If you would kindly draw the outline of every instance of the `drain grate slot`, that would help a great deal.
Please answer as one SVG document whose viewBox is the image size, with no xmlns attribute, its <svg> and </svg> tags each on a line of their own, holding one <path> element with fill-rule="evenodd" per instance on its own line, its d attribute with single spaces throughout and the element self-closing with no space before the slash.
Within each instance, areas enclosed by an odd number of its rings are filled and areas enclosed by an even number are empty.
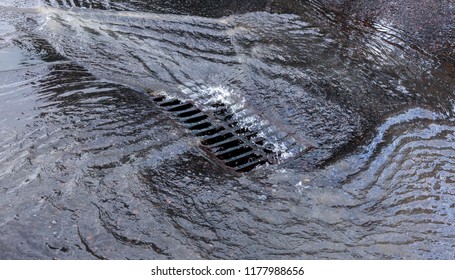
<svg viewBox="0 0 455 280">
<path fill-rule="evenodd" d="M 200 111 L 201 110 L 195 109 L 197 110 L 196 112 L 194 108 L 192 108 L 191 111 L 187 110 L 183 111 L 185 113 L 179 114 L 182 112 L 177 112 L 176 117 L 177 117 L 182 121 L 184 122 L 190 119 L 199 117 L 204 116 L 208 116 Z"/>
<path fill-rule="evenodd" d="M 183 111 L 194 107 L 192 106 L 194 105 L 186 103 L 184 104 L 180 104 L 170 107 L 167 108 L 168 111 L 174 112 Z"/>
<path fill-rule="evenodd" d="M 258 155 L 253 151 L 250 152 L 238 155 L 226 161 L 225 164 L 231 167 L 235 167 L 243 165 L 261 158 L 262 157 Z"/>
<path fill-rule="evenodd" d="M 201 113 L 201 111 L 199 109 L 195 108 L 191 108 L 183 111 L 178 112 L 177 117 L 183 118 L 188 117 L 195 115 L 199 113 Z"/>
<path fill-rule="evenodd" d="M 209 136 L 214 135 L 224 130 L 224 128 L 220 127 L 216 127 L 214 128 L 210 128 L 197 132 L 195 132 L 195 135 L 200 137 L 205 136 Z"/>
<path fill-rule="evenodd" d="M 213 112 L 214 115 L 223 116 L 227 114 L 228 113 L 227 108 L 219 108 Z"/>
<path fill-rule="evenodd" d="M 238 172 L 247 172 L 253 170 L 256 166 L 261 165 L 267 163 L 267 160 L 261 159 L 263 158 L 259 158 L 248 162 L 247 163 L 236 166 L 235 169 Z"/>
<path fill-rule="evenodd" d="M 212 127 L 213 126 L 209 123 L 205 121 L 201 122 L 194 124 L 190 124 L 192 125 L 188 128 L 191 130 L 201 130 Z"/>
<path fill-rule="evenodd" d="M 280 141 L 289 146 L 296 145 L 294 138 L 288 139 L 288 134 L 281 132 L 274 127 L 269 125 L 267 120 L 257 122 L 258 118 L 251 110 L 243 111 L 236 108 L 236 113 L 231 110 L 224 104 L 220 102 L 208 105 L 207 110 L 200 108 L 196 105 L 189 102 L 163 96 L 155 96 L 153 99 L 158 105 L 170 114 L 190 131 L 195 136 L 200 137 L 202 146 L 213 156 L 224 163 L 224 165 L 238 172 L 247 172 L 255 169 L 257 166 L 276 162 L 277 155 L 275 142 Z"/>
<path fill-rule="evenodd" d="M 241 147 L 236 146 L 223 151 L 215 152 L 215 154 L 218 158 L 223 159 L 229 159 L 245 153 L 249 152 L 253 150 L 251 147 L 247 146 L 239 146 Z"/>
<path fill-rule="evenodd" d="M 245 138 L 249 140 L 251 140 L 251 138 L 255 137 L 258 133 L 254 131 L 252 131 L 246 130 L 242 128 L 241 130 L 236 130 L 235 132 L 240 135 L 241 135 Z"/>
<path fill-rule="evenodd" d="M 215 134 L 210 137 L 206 137 L 202 142 L 203 145 L 207 145 L 208 146 L 225 140 L 234 137 L 234 135 L 233 134 L 229 132 L 227 133 L 224 131 L 220 132 L 222 133 Z"/>
<path fill-rule="evenodd" d="M 203 129 L 192 131 L 196 136 L 204 137 L 202 136 L 204 136 L 216 134 L 217 133 L 216 131 L 220 128 L 214 127 L 208 127 Z"/>
<path fill-rule="evenodd" d="M 215 152 L 222 151 L 235 147 L 239 146 L 245 143 L 238 139 L 229 138 L 225 140 L 208 146 L 214 150 Z"/>
<path fill-rule="evenodd" d="M 175 99 L 173 100 L 160 102 L 159 105 L 162 107 L 166 107 L 173 106 L 181 104 L 182 103 L 178 100 Z"/>
<path fill-rule="evenodd" d="M 153 97 L 153 101 L 157 102 L 161 102 L 165 100 L 165 96 L 159 96 L 154 98 Z"/>
<path fill-rule="evenodd" d="M 199 115 L 188 117 L 190 118 L 185 118 L 181 120 L 185 123 L 194 123 L 199 122 L 203 120 L 205 120 L 209 117 L 208 116 L 203 114 L 199 114 Z"/>
</svg>

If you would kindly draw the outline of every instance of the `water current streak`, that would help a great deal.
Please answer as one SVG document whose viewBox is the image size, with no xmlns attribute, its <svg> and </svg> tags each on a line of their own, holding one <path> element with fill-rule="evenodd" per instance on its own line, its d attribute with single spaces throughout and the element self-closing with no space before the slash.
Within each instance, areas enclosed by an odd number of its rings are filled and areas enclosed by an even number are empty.
<svg viewBox="0 0 455 280">
<path fill-rule="evenodd" d="M 386 22 L 367 24 L 340 22 L 315 1 L 276 1 L 273 9 L 230 15 L 229 8 L 208 18 L 210 8 L 193 14 L 187 6 L 177 10 L 158 1 L 87 0 L 7 1 L 0 13 L 0 53 L 9 60 L 0 68 L 0 259 L 323 259 L 454 259 L 455 176 L 454 71 L 408 43 L 407 36 Z M 147 92 L 162 93 L 214 113 L 224 107 L 242 125 L 258 131 L 270 126 L 272 132 L 264 137 L 280 146 L 292 137 L 299 148 L 301 143 L 310 143 L 315 149 L 301 156 L 290 157 L 286 162 L 241 175 L 229 173 L 198 148 L 201 140 L 178 126 L 153 100 Z M 157 3 L 156 10 L 146 3 Z"/>
</svg>

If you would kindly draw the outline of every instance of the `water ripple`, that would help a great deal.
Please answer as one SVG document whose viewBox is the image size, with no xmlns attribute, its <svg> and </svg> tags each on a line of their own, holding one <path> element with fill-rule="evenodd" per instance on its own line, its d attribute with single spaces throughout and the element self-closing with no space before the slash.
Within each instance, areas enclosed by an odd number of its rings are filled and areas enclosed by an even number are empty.
<svg viewBox="0 0 455 280">
<path fill-rule="evenodd" d="M 453 69 L 414 46 L 406 34 L 383 21 L 375 24 L 340 22 L 316 1 L 283 1 L 274 5 L 250 5 L 244 1 L 230 1 L 216 13 L 214 7 L 192 8 L 185 5 L 176 8 L 168 1 L 78 0 L 13 1 L 2 3 L 0 34 L 0 51 L 16 56 L 0 73 L 0 254 L 0 258 L 129 259 L 401 259 L 454 259 L 455 171 L 454 80 Z M 153 102 L 148 92 L 163 92 L 203 107 L 224 102 L 244 126 L 260 129 L 262 124 L 273 124 L 273 132 L 285 132 L 314 146 L 312 151 L 243 175 L 230 173 L 188 133 Z M 239 5 L 240 13 L 232 15 L 231 5 Z"/>
</svg>

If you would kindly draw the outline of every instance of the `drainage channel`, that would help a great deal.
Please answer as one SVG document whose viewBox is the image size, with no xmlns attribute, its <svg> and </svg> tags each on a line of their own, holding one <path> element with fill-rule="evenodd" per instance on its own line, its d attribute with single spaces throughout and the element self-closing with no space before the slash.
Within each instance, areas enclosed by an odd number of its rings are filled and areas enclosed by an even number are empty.
<svg viewBox="0 0 455 280">
<path fill-rule="evenodd" d="M 268 143 L 266 134 L 259 129 L 249 129 L 242 125 L 234 115 L 225 105 L 221 103 L 211 104 L 211 110 L 203 111 L 190 102 L 168 97 L 163 95 L 153 95 L 153 100 L 164 110 L 168 112 L 194 135 L 200 138 L 202 147 L 218 159 L 224 163 L 224 165 L 238 172 L 246 172 L 251 171 L 260 165 L 269 164 L 273 164 L 277 162 L 277 153 L 273 148 L 269 141 Z M 275 139 L 285 140 L 286 136 L 277 132 L 272 135 Z M 293 145 L 292 138 L 288 144 Z"/>
</svg>

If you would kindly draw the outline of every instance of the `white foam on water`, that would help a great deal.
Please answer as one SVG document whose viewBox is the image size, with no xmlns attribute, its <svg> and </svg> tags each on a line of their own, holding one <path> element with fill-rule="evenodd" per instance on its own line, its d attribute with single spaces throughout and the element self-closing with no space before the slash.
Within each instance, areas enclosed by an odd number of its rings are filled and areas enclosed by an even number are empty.
<svg viewBox="0 0 455 280">
<path fill-rule="evenodd" d="M 167 98 L 168 99 L 177 99 L 182 100 L 177 94 L 170 92 L 164 91 L 160 91 L 158 92 L 154 93 L 153 91 L 152 96 L 156 97 L 163 96 Z M 185 101 L 184 99 L 183 101 Z"/>
<path fill-rule="evenodd" d="M 200 101 L 205 105 L 208 105 L 218 103 L 223 103 L 233 112 L 244 109 L 245 105 L 245 99 L 239 96 L 232 90 L 220 85 L 215 87 L 207 87 L 201 88 L 200 92 L 200 96 L 204 98 Z"/>
<path fill-rule="evenodd" d="M 259 131 L 257 136 L 265 139 L 264 146 L 266 146 L 274 153 L 276 158 L 278 161 L 288 159 L 294 156 L 296 151 L 291 150 L 291 148 L 279 139 L 278 140 L 275 134 L 280 132 L 275 126 L 271 126 L 269 121 L 251 109 L 247 108 L 245 98 L 241 96 L 233 90 L 221 85 L 217 86 L 196 86 L 194 84 L 183 87 L 180 88 L 183 93 L 187 95 L 191 92 L 194 99 L 195 104 L 207 111 L 215 111 L 217 107 L 211 106 L 215 104 L 224 104 L 229 113 L 232 114 L 239 127 L 253 131 Z M 286 138 L 293 137 L 288 135 Z"/>
</svg>

